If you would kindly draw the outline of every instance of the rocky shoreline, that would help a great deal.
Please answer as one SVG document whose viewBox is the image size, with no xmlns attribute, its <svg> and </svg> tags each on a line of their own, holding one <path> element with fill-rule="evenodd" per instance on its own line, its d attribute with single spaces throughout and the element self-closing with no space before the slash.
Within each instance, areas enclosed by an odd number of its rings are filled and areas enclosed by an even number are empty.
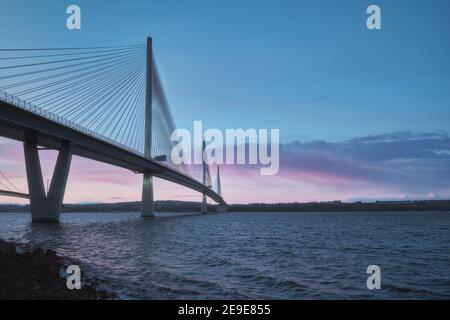
<svg viewBox="0 0 450 320">
<path fill-rule="evenodd" d="M 24 250 L 12 243 L 4 241 L 0 239 L 0 300 L 90 300 L 98 300 L 113 299 L 117 296 L 113 293 L 98 289 L 94 280 L 82 283 L 82 289 L 78 290 L 68 290 L 66 283 L 66 279 L 62 276 L 64 268 L 67 264 L 67 260 L 57 255 L 54 251 L 50 250 L 34 249 Z"/>
</svg>

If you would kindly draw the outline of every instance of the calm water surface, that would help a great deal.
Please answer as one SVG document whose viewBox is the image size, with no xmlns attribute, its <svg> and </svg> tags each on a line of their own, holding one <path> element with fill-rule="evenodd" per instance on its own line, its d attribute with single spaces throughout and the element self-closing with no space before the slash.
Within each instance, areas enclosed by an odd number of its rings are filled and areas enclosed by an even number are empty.
<svg viewBox="0 0 450 320">
<path fill-rule="evenodd" d="M 136 299 L 287 299 L 380 298 L 421 299 L 450 298 L 450 212 L 430 213 L 256 213 L 252 214 L 236 213 L 174 216 L 166 214 L 150 220 L 141 220 L 138 213 L 77 213 L 63 214 L 60 225 L 32 225 L 29 214 L 0 214 L 0 238 L 56 250 L 61 255 L 77 260 L 86 273 L 100 279 L 103 285 L 118 292 L 121 298 Z M 366 288 L 367 267 L 374 264 L 380 265 L 382 274 L 382 289 L 370 291 Z"/>
</svg>

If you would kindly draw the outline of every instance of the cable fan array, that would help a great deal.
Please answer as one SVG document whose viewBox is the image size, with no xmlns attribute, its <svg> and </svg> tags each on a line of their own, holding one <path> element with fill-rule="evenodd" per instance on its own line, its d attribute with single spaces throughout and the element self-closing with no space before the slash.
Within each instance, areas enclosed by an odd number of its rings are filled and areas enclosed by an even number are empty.
<svg viewBox="0 0 450 320">
<path fill-rule="evenodd" d="M 13 49 L 0 49 L 0 98 L 61 123 L 143 155 L 145 147 L 145 120 L 147 61 L 147 50 L 145 45 L 130 45 L 128 46 L 69 48 Z M 152 157 L 168 166 L 191 176 L 199 181 L 203 182 L 203 169 L 201 165 L 174 165 L 171 160 L 171 152 L 175 142 L 171 141 L 172 134 L 176 128 L 155 59 L 152 60 Z M 208 164 L 205 168 L 205 185 L 212 187 L 211 175 Z M 10 181 L 4 179 L 11 188 Z"/>
<path fill-rule="evenodd" d="M 59 48 L 47 49 L 0 49 L 0 84 L 1 98 L 8 97 L 13 101 L 17 99 L 54 118 L 63 119 L 99 136 L 140 153 L 144 153 L 144 146 L 146 83 L 146 45 L 132 45 L 117 47 Z M 170 139 L 175 126 L 155 62 L 153 60 L 152 121 L 152 157 L 166 155 L 166 164 L 175 167 L 170 160 L 170 154 L 173 144 Z M 183 166 L 175 169 L 186 171 Z"/>
<path fill-rule="evenodd" d="M 145 46 L 135 46 L 100 48 L 23 49 L 0 49 L 0 90 L 25 101 L 54 115 L 58 116 L 135 150 L 139 151 L 143 150 L 143 114 L 145 103 Z"/>
<path fill-rule="evenodd" d="M 166 160 L 165 161 L 167 165 L 171 166 L 171 167 L 187 174 L 191 173 L 188 166 L 184 164 L 176 165 L 171 161 L 171 155 L 172 149 L 176 142 L 177 141 L 171 141 L 172 135 L 176 128 L 175 124 L 168 102 L 161 80 L 156 62 L 153 58 L 152 65 L 153 65 L 152 80 L 152 156 L 155 157 L 165 156 Z"/>
</svg>

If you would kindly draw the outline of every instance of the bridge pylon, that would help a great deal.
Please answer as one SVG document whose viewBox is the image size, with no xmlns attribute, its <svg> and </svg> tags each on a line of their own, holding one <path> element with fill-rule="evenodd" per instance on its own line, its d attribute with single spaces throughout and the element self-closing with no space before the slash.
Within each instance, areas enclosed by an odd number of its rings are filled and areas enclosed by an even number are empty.
<svg viewBox="0 0 450 320">
<path fill-rule="evenodd" d="M 220 168 L 221 167 L 217 166 L 216 186 L 216 191 L 219 196 L 222 197 L 220 172 Z M 229 211 L 228 210 L 228 206 L 223 204 L 217 203 L 217 207 L 216 209 L 217 213 L 221 213 Z"/>
<path fill-rule="evenodd" d="M 204 214 L 208 213 L 208 206 L 206 193 L 205 195 L 203 192 L 202 196 L 202 200 L 201 213 Z"/>
<path fill-rule="evenodd" d="M 203 181 L 203 185 L 207 185 L 207 165 L 205 161 L 205 154 L 206 144 L 204 140 L 203 139 L 202 148 L 202 171 Z M 202 200 L 201 213 L 203 214 L 208 213 L 208 208 L 207 197 L 205 193 L 203 193 L 202 196 Z"/>
<path fill-rule="evenodd" d="M 39 156 L 37 142 L 24 141 L 24 149 L 26 169 L 30 203 L 30 209 L 33 222 L 59 222 L 68 176 L 70 168 L 73 150 L 73 146 L 71 142 L 63 142 L 60 148 L 49 190 L 47 195 L 45 190 Z"/>
<path fill-rule="evenodd" d="M 151 153 L 152 149 L 152 101 L 153 79 L 153 63 L 152 38 L 148 36 L 147 40 L 146 83 L 146 95 L 145 118 L 145 140 L 144 153 L 146 158 L 151 159 L 152 155 Z M 154 208 L 153 181 L 153 177 L 150 172 L 144 172 L 143 177 L 142 199 L 141 204 L 141 217 L 153 217 L 155 209 Z"/>
</svg>

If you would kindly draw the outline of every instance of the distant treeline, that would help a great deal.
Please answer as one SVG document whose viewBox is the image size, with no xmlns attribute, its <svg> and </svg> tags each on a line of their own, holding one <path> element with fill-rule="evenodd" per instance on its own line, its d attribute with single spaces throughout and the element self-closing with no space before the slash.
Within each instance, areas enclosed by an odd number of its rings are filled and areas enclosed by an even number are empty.
<svg viewBox="0 0 450 320">
<path fill-rule="evenodd" d="M 228 211 L 231 212 L 332 212 L 355 211 L 450 211 L 450 200 L 432 200 L 430 201 L 392 201 L 360 202 L 346 203 L 338 201 L 330 202 L 296 203 L 287 203 L 265 204 L 261 203 L 247 204 L 234 204 L 229 206 Z M 121 203 L 105 203 L 83 204 L 65 204 L 63 207 L 63 212 L 136 212 L 140 210 L 140 202 L 123 202 Z M 156 211 L 163 212 L 199 212 L 201 209 L 201 203 L 195 202 L 173 201 L 155 201 L 155 207 Z M 29 212 L 29 206 L 27 205 L 0 205 L 0 212 Z M 216 210 L 216 205 L 209 205 L 209 210 L 212 211 Z"/>
<path fill-rule="evenodd" d="M 365 202 L 360 202 L 346 203 L 338 201 L 330 202 L 295 203 L 260 204 L 258 203 L 243 205 L 236 204 L 231 206 L 229 211 L 258 212 L 337 212 L 360 211 L 450 211 L 450 200 L 434 200 L 432 201 L 389 201 Z"/>
<path fill-rule="evenodd" d="M 135 212 L 140 211 L 140 202 L 121 202 L 119 203 L 99 203 L 77 204 L 64 204 L 62 211 L 65 212 Z M 155 210 L 162 212 L 193 212 L 201 210 L 201 203 L 194 202 L 172 201 L 155 201 Z M 29 212 L 29 205 L 0 205 L 0 212 Z"/>
</svg>

